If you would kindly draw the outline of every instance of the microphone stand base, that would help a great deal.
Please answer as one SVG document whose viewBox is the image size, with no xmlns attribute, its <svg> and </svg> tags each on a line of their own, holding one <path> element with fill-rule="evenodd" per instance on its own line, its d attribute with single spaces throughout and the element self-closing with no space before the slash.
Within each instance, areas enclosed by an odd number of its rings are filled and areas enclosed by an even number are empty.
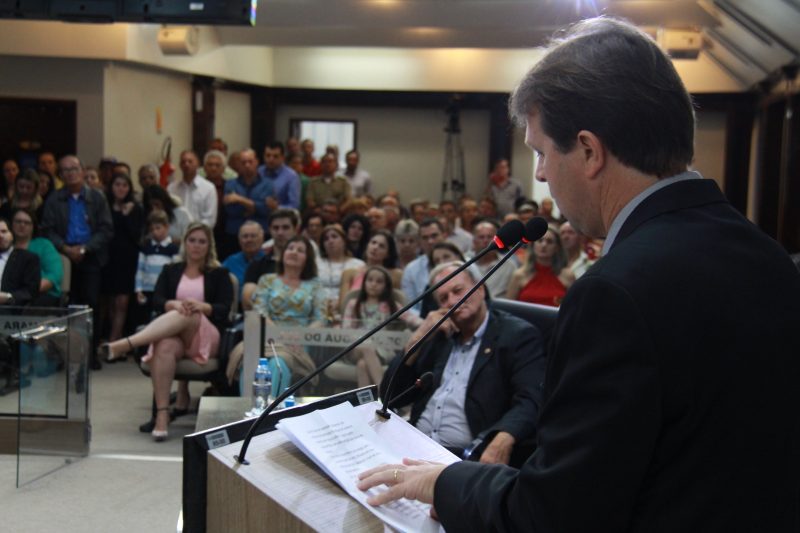
<svg viewBox="0 0 800 533">
<path fill-rule="evenodd" d="M 391 412 L 384 408 L 383 408 L 375 410 L 376 414 L 376 415 L 388 421 L 391 417 Z"/>
</svg>

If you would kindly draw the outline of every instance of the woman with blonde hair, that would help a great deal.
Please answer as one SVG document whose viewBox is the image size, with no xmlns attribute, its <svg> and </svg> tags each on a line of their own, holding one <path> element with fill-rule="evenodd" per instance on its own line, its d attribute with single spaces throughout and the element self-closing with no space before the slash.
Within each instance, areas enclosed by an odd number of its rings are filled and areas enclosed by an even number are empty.
<svg viewBox="0 0 800 533">
<path fill-rule="evenodd" d="M 525 264 L 513 273 L 506 293 L 507 298 L 526 302 L 558 307 L 567 290 L 575 280 L 575 276 L 567 266 L 567 257 L 560 240 L 559 229 L 551 224 L 544 235 L 534 243 L 533 248 L 529 253 Z"/>
<path fill-rule="evenodd" d="M 165 265 L 158 279 L 153 296 L 153 308 L 162 313 L 136 334 L 101 346 L 109 363 L 123 358 L 136 347 L 151 345 L 143 361 L 150 361 L 156 411 L 156 419 L 152 435 L 155 441 L 165 441 L 170 418 L 169 403 L 171 387 L 178 359 L 187 357 L 202 365 L 217 355 L 221 333 L 228 324 L 233 297 L 233 288 L 228 271 L 218 263 L 212 229 L 200 222 L 189 224 L 183 239 L 182 261 Z M 188 409 L 190 398 L 186 382 L 179 382 L 175 410 Z"/>
</svg>

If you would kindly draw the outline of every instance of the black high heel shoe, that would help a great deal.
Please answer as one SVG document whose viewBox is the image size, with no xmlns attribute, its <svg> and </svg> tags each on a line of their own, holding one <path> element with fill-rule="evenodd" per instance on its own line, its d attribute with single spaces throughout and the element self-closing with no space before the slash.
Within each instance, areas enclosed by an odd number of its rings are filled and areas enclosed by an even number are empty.
<svg viewBox="0 0 800 533">
<path fill-rule="evenodd" d="M 107 364 L 112 364 L 121 361 L 125 361 L 127 358 L 129 353 L 135 350 L 128 336 L 125 339 L 129 346 L 129 352 L 117 354 L 113 354 L 110 347 L 110 343 L 104 343 L 99 346 L 97 350 L 98 356 L 102 358 Z"/>
</svg>

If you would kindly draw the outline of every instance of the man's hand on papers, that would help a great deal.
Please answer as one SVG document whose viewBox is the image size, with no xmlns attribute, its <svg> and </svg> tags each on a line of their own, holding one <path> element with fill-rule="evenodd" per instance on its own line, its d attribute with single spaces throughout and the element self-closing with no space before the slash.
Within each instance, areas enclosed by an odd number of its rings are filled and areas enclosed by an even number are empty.
<svg viewBox="0 0 800 533">
<path fill-rule="evenodd" d="M 403 498 L 433 504 L 434 488 L 439 475 L 448 465 L 404 458 L 402 465 L 382 465 L 363 472 L 358 476 L 360 481 L 357 486 L 360 490 L 364 491 L 384 483 L 390 489 L 367 499 L 370 505 L 377 506 Z M 431 508 L 431 515 L 435 518 L 435 512 Z"/>
</svg>

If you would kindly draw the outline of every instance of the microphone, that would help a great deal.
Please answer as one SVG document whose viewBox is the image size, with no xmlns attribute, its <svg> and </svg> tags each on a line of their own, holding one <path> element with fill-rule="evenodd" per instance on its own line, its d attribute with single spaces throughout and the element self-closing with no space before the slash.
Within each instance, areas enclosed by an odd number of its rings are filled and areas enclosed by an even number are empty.
<svg viewBox="0 0 800 533">
<path fill-rule="evenodd" d="M 511 220 L 499 229 L 492 243 L 457 269 L 391 315 L 364 335 L 324 362 L 311 373 L 283 391 L 261 414 L 250 427 L 243 441 L 239 454 L 235 456 L 238 463 L 245 465 L 249 464 L 245 459 L 245 455 L 250 443 L 257 429 L 268 415 L 289 396 L 293 394 L 301 387 L 358 346 L 410 309 L 429 294 L 433 292 L 474 263 L 489 252 L 510 247 L 511 252 L 515 251 L 523 242 L 522 240 L 525 235 L 525 226 L 520 220 Z M 264 321 L 262 321 L 261 346 L 263 351 L 264 339 Z M 494 272 L 494 268 L 486 274 Z"/>
<path fill-rule="evenodd" d="M 398 369 L 407 361 L 432 334 L 436 332 L 449 317 L 486 282 L 486 280 L 508 260 L 512 257 L 518 248 L 527 243 L 537 240 L 547 231 L 547 223 L 542 217 L 536 217 L 525 223 L 523 238 L 510 248 L 490 270 L 476 282 L 472 288 L 431 327 L 420 339 L 415 342 L 403 356 L 397 367 L 390 377 L 382 407 L 375 411 L 377 415 L 388 420 L 391 416 L 389 409 L 389 400 L 392 396 Z M 441 281 L 434 286 L 438 289 L 442 285 Z M 452 279 L 451 275 L 442 279 Z"/>
<path fill-rule="evenodd" d="M 406 402 L 409 397 L 418 392 L 424 392 L 428 390 L 433 383 L 433 379 L 434 377 L 433 372 L 429 371 L 422 374 L 420 377 L 415 380 L 414 384 L 393 398 L 389 403 L 389 407 L 396 407 Z"/>
</svg>

